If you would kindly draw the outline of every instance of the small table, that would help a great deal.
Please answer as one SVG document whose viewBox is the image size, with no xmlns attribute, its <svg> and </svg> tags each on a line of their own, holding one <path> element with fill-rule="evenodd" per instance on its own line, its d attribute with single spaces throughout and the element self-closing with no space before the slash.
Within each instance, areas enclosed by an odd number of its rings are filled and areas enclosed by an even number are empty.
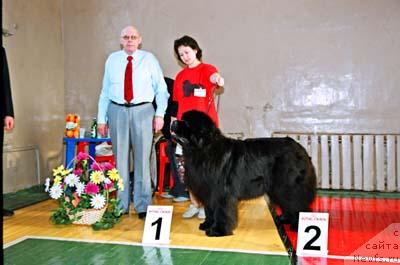
<svg viewBox="0 0 400 265">
<path fill-rule="evenodd" d="M 70 163 L 74 158 L 75 156 L 75 152 L 77 144 L 82 143 L 87 143 L 89 146 L 89 155 L 94 158 L 95 158 L 95 148 L 98 143 L 107 142 L 111 142 L 111 138 L 72 138 L 64 137 L 64 141 L 66 145 L 65 163 L 65 167 L 67 168 L 71 168 L 73 167 L 72 163 Z M 89 164 L 91 165 L 93 161 L 92 162 L 89 158 Z"/>
</svg>

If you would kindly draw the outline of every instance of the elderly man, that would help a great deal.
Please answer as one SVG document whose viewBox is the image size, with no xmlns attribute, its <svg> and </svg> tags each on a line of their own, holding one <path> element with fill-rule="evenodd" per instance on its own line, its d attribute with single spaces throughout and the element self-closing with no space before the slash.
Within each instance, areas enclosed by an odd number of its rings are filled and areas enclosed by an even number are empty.
<svg viewBox="0 0 400 265">
<path fill-rule="evenodd" d="M 145 219 L 147 207 L 151 202 L 152 193 L 150 171 L 150 161 L 153 133 L 160 131 L 164 123 L 164 116 L 169 96 L 163 74 L 158 61 L 153 54 L 138 48 L 143 40 L 139 32 L 134 26 L 127 26 L 121 31 L 120 40 L 122 50 L 114 52 L 109 56 L 105 64 L 103 83 L 98 105 L 98 130 L 101 135 L 106 136 L 109 129 L 112 142 L 113 150 L 116 160 L 116 166 L 125 184 L 125 190 L 117 192 L 121 207 L 124 213 L 129 213 L 129 207 L 131 199 L 129 192 L 129 152 L 131 146 L 134 153 L 134 178 L 133 201 L 135 209 L 140 219 Z M 155 97 L 157 109 L 153 108 L 152 102 Z"/>
</svg>

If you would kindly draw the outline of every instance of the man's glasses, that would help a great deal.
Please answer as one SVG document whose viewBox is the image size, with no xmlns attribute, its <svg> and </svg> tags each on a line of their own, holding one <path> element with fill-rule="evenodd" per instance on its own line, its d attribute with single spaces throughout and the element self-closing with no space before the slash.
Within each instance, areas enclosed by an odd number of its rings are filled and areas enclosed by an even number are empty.
<svg viewBox="0 0 400 265">
<path fill-rule="evenodd" d="M 135 40 L 139 39 L 139 36 L 129 36 L 125 35 L 121 37 L 123 38 L 122 39 L 126 40 L 127 41 L 131 39 L 131 40 Z"/>
</svg>

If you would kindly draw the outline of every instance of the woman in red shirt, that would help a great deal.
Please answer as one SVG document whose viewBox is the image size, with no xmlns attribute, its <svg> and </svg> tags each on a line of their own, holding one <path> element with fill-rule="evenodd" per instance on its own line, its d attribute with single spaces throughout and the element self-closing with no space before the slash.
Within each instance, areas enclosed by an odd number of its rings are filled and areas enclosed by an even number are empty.
<svg viewBox="0 0 400 265">
<path fill-rule="evenodd" d="M 224 84 L 224 80 L 218 72 L 217 68 L 212 65 L 208 64 L 202 62 L 202 51 L 197 42 L 192 38 L 188 36 L 184 36 L 174 41 L 174 50 L 177 57 L 185 66 L 177 75 L 175 79 L 173 91 L 173 100 L 178 103 L 178 108 L 176 118 L 179 120 L 184 112 L 191 110 L 196 110 L 201 111 L 209 115 L 218 128 L 219 126 L 218 116 L 214 100 L 214 95 L 216 88 L 221 89 Z M 199 204 L 189 191 L 191 203 L 188 209 L 183 215 L 184 218 L 190 218 L 196 215 L 201 219 L 205 218 L 204 208 Z"/>
</svg>

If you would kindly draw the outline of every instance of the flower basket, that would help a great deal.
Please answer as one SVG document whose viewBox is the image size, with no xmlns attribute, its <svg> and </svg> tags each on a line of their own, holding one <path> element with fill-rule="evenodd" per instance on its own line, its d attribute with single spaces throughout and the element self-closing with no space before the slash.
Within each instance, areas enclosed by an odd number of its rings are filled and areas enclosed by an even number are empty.
<svg viewBox="0 0 400 265">
<path fill-rule="evenodd" d="M 74 224 L 83 225 L 91 225 L 98 222 L 102 219 L 103 215 L 107 209 L 107 205 L 101 209 L 85 209 L 73 215 L 68 215 L 71 221 L 72 220 L 76 220 L 71 222 Z"/>
<path fill-rule="evenodd" d="M 56 224 L 68 224 L 91 225 L 96 229 L 107 229 L 113 226 L 113 224 L 119 221 L 122 211 L 118 206 L 118 200 L 114 197 L 109 198 L 109 193 L 114 194 L 119 190 L 124 190 L 123 182 L 114 166 L 109 163 L 98 164 L 92 157 L 85 153 L 79 153 L 71 162 L 67 167 L 61 166 L 53 170 L 53 180 L 46 178 L 46 192 L 49 192 L 51 198 L 58 200 L 59 206 L 51 217 L 52 221 Z"/>
</svg>

